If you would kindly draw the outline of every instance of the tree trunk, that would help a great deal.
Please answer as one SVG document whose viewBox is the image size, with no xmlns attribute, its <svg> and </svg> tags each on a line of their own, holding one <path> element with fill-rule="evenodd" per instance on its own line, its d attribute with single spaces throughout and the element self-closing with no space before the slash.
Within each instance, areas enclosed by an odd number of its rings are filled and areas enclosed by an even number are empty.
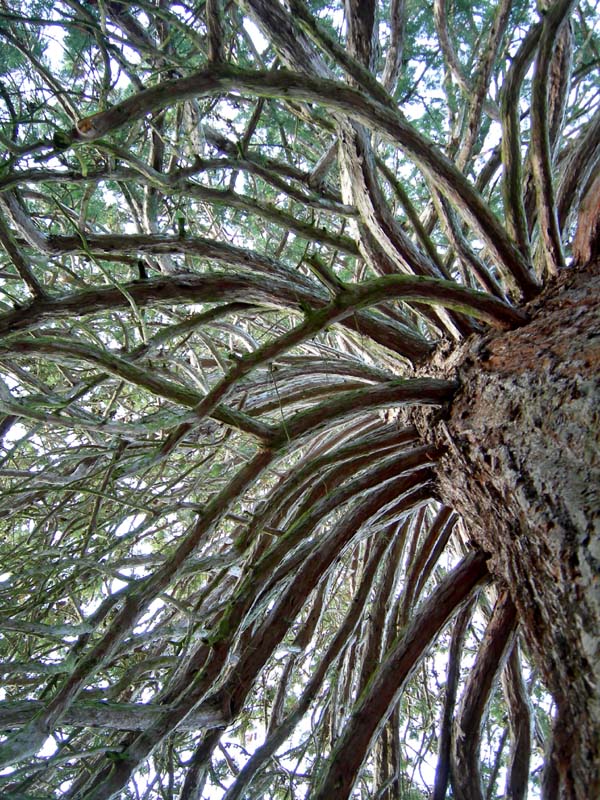
<svg viewBox="0 0 600 800">
<path fill-rule="evenodd" d="M 545 796 L 583 800 L 600 796 L 600 644 L 600 527 L 598 520 L 600 485 L 600 395 L 598 381 L 600 358 L 600 315 L 598 307 L 600 263 L 580 271 L 565 271 L 529 309 L 531 322 L 509 333 L 471 338 L 448 366 L 462 383 L 445 420 L 438 420 L 435 437 L 448 448 L 438 470 L 442 501 L 461 511 L 476 543 L 491 554 L 490 569 L 500 584 L 508 588 L 517 608 L 532 657 L 540 669 L 556 704 L 552 765 L 546 780 Z"/>
</svg>

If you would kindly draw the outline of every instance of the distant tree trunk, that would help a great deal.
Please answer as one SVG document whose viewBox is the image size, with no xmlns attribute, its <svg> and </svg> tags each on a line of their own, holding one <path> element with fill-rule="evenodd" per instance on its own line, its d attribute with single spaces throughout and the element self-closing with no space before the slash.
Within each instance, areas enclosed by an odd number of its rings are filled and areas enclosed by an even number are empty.
<svg viewBox="0 0 600 800">
<path fill-rule="evenodd" d="M 507 587 L 518 610 L 528 645 L 557 706 L 550 766 L 545 779 L 545 798 L 600 798 L 600 541 L 598 519 L 600 484 L 600 312 L 598 306 L 600 263 L 578 271 L 565 271 L 530 307 L 532 322 L 510 333 L 473 338 L 449 359 L 449 369 L 458 371 L 461 387 L 445 419 L 439 421 L 435 435 L 448 448 L 439 468 L 441 498 L 462 513 L 477 544 L 491 554 L 489 567 L 501 586 Z"/>
</svg>

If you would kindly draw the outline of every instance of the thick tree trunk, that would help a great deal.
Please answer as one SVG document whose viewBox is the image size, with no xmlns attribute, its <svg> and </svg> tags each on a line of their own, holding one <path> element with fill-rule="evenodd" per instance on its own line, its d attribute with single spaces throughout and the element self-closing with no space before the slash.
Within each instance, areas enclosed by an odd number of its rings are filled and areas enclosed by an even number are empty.
<svg viewBox="0 0 600 800">
<path fill-rule="evenodd" d="M 531 652 L 557 705 L 552 756 L 546 783 L 545 796 L 584 800 L 600 796 L 600 530 L 599 518 L 600 470 L 600 369 L 600 311 L 598 307 L 600 264 L 585 270 L 565 272 L 530 308 L 532 322 L 509 333 L 471 339 L 464 351 L 451 357 L 462 385 L 445 420 L 438 422 L 436 437 L 448 448 L 438 470 L 442 500 L 462 512 L 476 543 L 491 554 L 490 569 L 500 583 L 510 590 Z"/>
</svg>

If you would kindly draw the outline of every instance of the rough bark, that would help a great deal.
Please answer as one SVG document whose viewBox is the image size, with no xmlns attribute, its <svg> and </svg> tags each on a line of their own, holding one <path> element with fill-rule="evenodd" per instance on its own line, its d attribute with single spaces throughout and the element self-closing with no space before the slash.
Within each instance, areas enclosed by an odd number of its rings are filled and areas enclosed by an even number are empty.
<svg viewBox="0 0 600 800">
<path fill-rule="evenodd" d="M 532 322 L 506 334 L 472 338 L 460 355 L 455 352 L 446 367 L 457 372 L 461 385 L 445 420 L 439 420 L 436 435 L 448 448 L 438 467 L 441 498 L 462 513 L 476 542 L 492 555 L 491 570 L 499 583 L 507 587 L 516 605 L 529 648 L 557 705 L 552 764 L 559 778 L 559 797 L 580 799 L 600 795 L 600 646 L 598 636 L 600 625 L 600 528 L 597 514 L 600 490 L 600 397 L 598 375 L 600 355 L 600 315 L 598 307 L 600 265 L 565 272 L 530 309 Z"/>
</svg>

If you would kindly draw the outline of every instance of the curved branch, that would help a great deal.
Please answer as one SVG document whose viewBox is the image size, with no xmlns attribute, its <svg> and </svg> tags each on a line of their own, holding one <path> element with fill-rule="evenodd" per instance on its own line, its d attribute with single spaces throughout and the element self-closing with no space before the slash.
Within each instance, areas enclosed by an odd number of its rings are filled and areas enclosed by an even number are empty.
<svg viewBox="0 0 600 800">
<path fill-rule="evenodd" d="M 254 72 L 223 65 L 214 65 L 185 78 L 168 81 L 147 89 L 134 95 L 108 110 L 86 118 L 69 135 L 71 141 L 93 141 L 150 112 L 171 105 L 177 101 L 205 95 L 221 94 L 230 91 L 248 91 L 258 96 L 319 103 L 347 114 L 352 118 L 372 128 L 378 129 L 403 147 L 405 151 L 440 187 L 473 225 L 507 272 L 512 275 L 526 296 L 530 297 L 538 291 L 538 284 L 524 258 L 514 246 L 496 218 L 474 187 L 445 155 L 398 114 L 391 99 L 387 105 L 357 90 L 332 80 L 293 73 L 286 70 Z"/>
<path fill-rule="evenodd" d="M 0 242 L 6 252 L 10 258 L 20 276 L 33 296 L 38 298 L 42 298 L 46 297 L 46 293 L 43 287 L 35 276 L 14 239 L 11 232 L 0 214 Z"/>
<path fill-rule="evenodd" d="M 462 610 L 457 617 L 453 629 L 449 652 L 444 702 L 438 748 L 439 752 L 438 761 L 436 769 L 432 800 L 445 800 L 450 773 L 450 764 L 452 737 L 452 722 L 460 674 L 460 665 L 463 646 L 467 628 L 474 610 L 475 600 L 473 598 Z"/>
<path fill-rule="evenodd" d="M 488 92 L 494 64 L 508 23 L 512 5 L 512 0 L 503 0 L 496 5 L 492 22 L 489 28 L 489 32 L 481 47 L 481 54 L 475 66 L 473 77 L 473 88 L 469 98 L 469 110 L 462 141 L 456 159 L 457 165 L 461 168 L 466 167 L 470 159 L 481 128 L 482 113 L 486 104 L 485 99 Z M 497 110 L 494 106 L 494 111 L 497 119 Z"/>
<path fill-rule="evenodd" d="M 349 543 L 360 527 L 381 510 L 382 506 L 401 495 L 406 495 L 407 509 L 424 500 L 430 494 L 422 484 L 423 475 L 412 473 L 392 480 L 370 494 L 365 501 L 342 518 L 312 556 L 306 559 L 275 603 L 241 655 L 227 683 L 218 694 L 227 698 L 231 715 L 238 712 L 253 684 L 256 676 L 291 625 L 309 593 L 315 588 L 335 559 Z M 189 676 L 187 688 L 155 726 L 128 743 L 120 754 L 120 759 L 100 775 L 93 790 L 82 800 L 108 800 L 124 786 L 137 766 L 169 732 L 175 729 L 206 694 L 208 688 L 220 673 L 228 655 L 231 638 L 237 633 L 240 617 L 238 605 L 232 602 L 228 606 L 221 620 L 212 644 L 210 657 L 200 672 Z M 243 607 L 248 602 L 242 593 L 241 598 Z M 215 701 L 209 695 L 207 701 Z"/>
<path fill-rule="evenodd" d="M 102 350 L 86 343 L 50 337 L 37 337 L 33 339 L 11 341 L 10 345 L 0 346 L 0 352 L 43 354 L 51 359 L 60 360 L 66 356 L 91 363 L 133 385 L 143 387 L 154 394 L 193 409 L 203 401 L 202 395 L 182 385 L 161 377 L 155 373 L 138 366 L 129 360 L 118 357 L 106 350 Z M 214 406 L 211 410 L 212 416 L 224 423 L 245 431 L 267 442 L 273 437 L 273 430 L 268 426 L 237 410 Z"/>
<path fill-rule="evenodd" d="M 402 63 L 402 59 L 406 21 L 406 4 L 405 0 L 393 0 L 390 4 L 390 22 L 391 36 L 381 81 L 382 84 L 387 91 L 391 93 L 397 80 L 399 71 Z"/>
<path fill-rule="evenodd" d="M 79 700 L 71 705 L 62 718 L 62 725 L 78 728 L 98 728 L 104 730 L 131 731 L 141 731 L 153 724 L 164 710 L 160 705 L 149 703 L 119 703 L 88 699 L 84 691 Z M 23 727 L 30 723 L 38 713 L 44 710 L 44 702 L 38 700 L 0 701 L 0 726 L 3 731 L 15 730 Z M 182 725 L 182 730 L 194 731 L 200 728 L 220 728 L 225 722 L 222 708 L 216 705 L 211 709 L 207 703 L 196 713 L 189 716 Z"/>
<path fill-rule="evenodd" d="M 301 495 L 309 489 L 301 508 L 309 509 L 333 487 L 338 487 L 348 475 L 380 458 L 383 452 L 406 444 L 415 445 L 418 440 L 416 428 L 405 428 L 398 430 L 388 430 L 375 436 L 371 434 L 335 449 L 321 456 L 299 464 L 283 479 L 278 487 L 271 493 L 268 504 L 257 510 L 246 530 L 236 541 L 237 550 L 244 551 L 269 521 L 279 516 L 283 509 L 294 509 Z M 312 485 L 308 483 L 318 474 L 321 479 Z"/>
<path fill-rule="evenodd" d="M 557 210 L 558 222 L 563 233 L 567 228 L 571 213 L 577 206 L 590 178 L 600 161 L 600 109 L 598 109 L 586 127 L 581 137 L 575 142 L 574 147 L 567 157 L 566 162 L 562 169 L 557 191 Z"/>
<path fill-rule="evenodd" d="M 436 295 L 439 305 L 455 308 L 465 308 L 455 300 L 471 290 L 458 289 L 454 283 L 430 281 L 415 288 L 414 279 L 407 276 L 389 276 L 372 282 L 354 286 L 350 289 L 341 289 L 336 299 L 324 308 L 309 314 L 303 323 L 277 339 L 238 359 L 235 366 L 219 381 L 194 409 L 195 419 L 193 423 L 183 423 L 172 435 L 164 447 L 169 448 L 173 446 L 187 434 L 192 427 L 213 411 L 226 396 L 235 383 L 248 374 L 259 365 L 266 364 L 293 347 L 314 336 L 328 326 L 343 319 L 347 314 L 349 309 L 353 311 L 370 303 L 379 296 L 391 299 L 395 294 L 394 289 L 404 293 L 399 296 L 404 299 L 410 296 L 411 291 L 421 292 L 416 296 L 423 302 L 432 303 L 431 296 L 423 300 L 426 295 L 422 288 L 429 289 L 432 295 Z M 475 315 L 483 316 L 482 306 L 489 307 L 493 305 L 488 295 L 482 295 L 474 299 L 480 306 Z M 513 314 L 510 307 L 500 304 L 497 309 Z"/>
<path fill-rule="evenodd" d="M 134 583 L 123 604 L 100 639 L 93 644 L 89 651 L 83 654 L 43 711 L 39 713 L 15 735 L 0 744 L 0 765 L 6 766 L 32 756 L 40 750 L 49 732 L 55 728 L 80 694 L 86 684 L 117 651 L 119 646 L 135 625 L 146 609 L 148 604 L 161 593 L 183 568 L 187 559 L 197 548 L 206 534 L 227 509 L 257 478 L 264 471 L 274 458 L 272 450 L 262 450 L 239 471 L 217 496 L 207 503 L 192 530 L 180 541 L 172 555 L 153 574 Z"/>
<path fill-rule="evenodd" d="M 545 265 L 549 274 L 554 274 L 565 265 L 561 236 L 557 216 L 552 171 L 552 158 L 550 136 L 548 92 L 548 82 L 555 45 L 562 28 L 568 23 L 569 16 L 576 4 L 576 0 L 557 0 L 547 12 L 544 19 L 532 87 L 531 128 L 531 150 L 533 174 L 535 181 L 538 215 L 542 245 L 545 258 Z"/>
<path fill-rule="evenodd" d="M 542 26 L 538 24 L 531 28 L 513 59 L 503 84 L 500 96 L 502 132 L 501 150 L 503 166 L 503 187 L 504 209 L 508 228 L 525 258 L 530 258 L 530 246 L 528 226 L 523 194 L 523 173 L 521 153 L 521 132 L 519 120 L 519 101 L 521 85 L 533 59 L 541 34 Z"/>
<path fill-rule="evenodd" d="M 483 791 L 479 767 L 479 751 L 481 735 L 481 724 L 486 712 L 493 686 L 509 655 L 516 635 L 517 617 L 516 608 L 506 591 L 498 600 L 495 607 L 474 665 L 469 675 L 455 723 L 452 753 L 452 784 L 458 800 L 483 800 Z"/>
<path fill-rule="evenodd" d="M 360 584 L 349 606 L 348 610 L 335 635 L 316 668 L 312 670 L 311 675 L 293 709 L 267 737 L 264 743 L 255 750 L 240 772 L 235 781 L 223 796 L 223 800 L 238 800 L 257 772 L 269 759 L 292 732 L 308 709 L 310 704 L 344 648 L 353 635 L 362 615 L 365 602 L 371 589 L 376 573 L 388 544 L 384 537 L 378 537 L 363 573 Z"/>
<path fill-rule="evenodd" d="M 20 331 L 31 330 L 46 322 L 82 316 L 129 306 L 128 296 L 140 308 L 162 304 L 226 302 L 239 302 L 275 308 L 285 307 L 295 309 L 322 307 L 328 300 L 299 275 L 295 281 L 278 275 L 276 265 L 268 277 L 260 275 L 225 273 L 185 274 L 129 283 L 122 286 L 110 287 L 101 286 L 57 298 L 39 299 L 0 316 L 0 337 Z M 359 311 L 354 315 L 348 315 L 342 324 L 414 361 L 421 361 L 432 352 L 433 346 L 415 331 L 368 312 Z M 254 264 L 252 252 L 239 250 L 239 258 L 250 267 Z M 257 266 L 265 261 L 264 257 L 257 256 Z"/>
<path fill-rule="evenodd" d="M 426 601 L 419 607 L 405 632 L 392 647 L 358 702 L 332 755 L 327 770 L 314 795 L 314 800 L 331 800 L 345 798 L 349 796 L 369 747 L 393 706 L 397 701 L 406 683 L 417 667 L 426 649 L 457 609 L 488 576 L 485 553 L 477 552 L 469 555 L 441 581 Z"/>
<path fill-rule="evenodd" d="M 511 735 L 511 749 L 506 780 L 506 797 L 512 800 L 526 800 L 528 784 L 531 752 L 532 718 L 532 711 L 522 673 L 519 655 L 519 644 L 516 640 L 513 647 L 503 674 L 503 686 L 509 710 Z"/>
<path fill-rule="evenodd" d="M 446 0 L 434 0 L 433 8 L 434 14 L 434 20 L 441 49 L 444 55 L 445 62 L 449 68 L 453 77 L 465 98 L 471 99 L 474 94 L 474 88 L 469 84 L 450 38 L 448 28 L 447 5 Z M 497 107 L 487 99 L 484 104 L 486 112 L 495 120 L 499 119 L 499 113 Z"/>
</svg>

